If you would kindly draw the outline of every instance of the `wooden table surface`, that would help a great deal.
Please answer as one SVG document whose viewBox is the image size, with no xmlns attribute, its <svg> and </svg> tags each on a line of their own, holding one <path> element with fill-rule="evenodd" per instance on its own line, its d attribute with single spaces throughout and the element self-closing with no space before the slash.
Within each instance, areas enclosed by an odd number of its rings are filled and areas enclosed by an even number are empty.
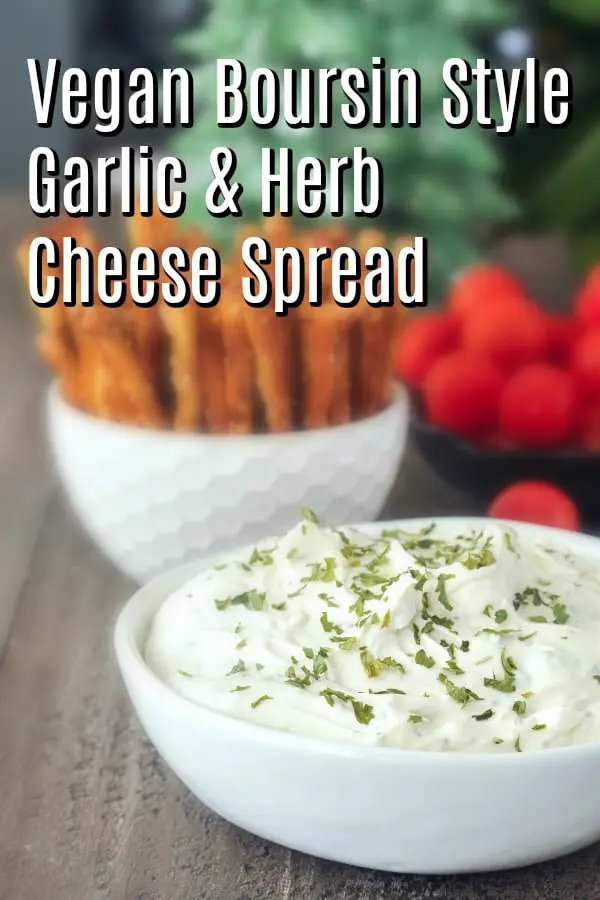
<svg viewBox="0 0 600 900">
<path fill-rule="evenodd" d="M 460 900 L 504 898 L 600 900 L 600 846 L 547 865 L 502 874 L 451 878 L 392 876 L 323 862 L 259 840 L 227 823 L 196 801 L 160 761 L 134 719 L 112 656 L 111 633 L 116 614 L 133 587 L 87 542 L 66 508 L 47 458 L 43 424 L 43 390 L 47 377 L 31 350 L 31 318 L 13 273 L 12 252 L 15 240 L 30 222 L 18 201 L 0 197 L 0 646 L 0 900 L 337 900 L 375 900 L 409 898 Z M 469 501 L 441 485 L 410 450 L 387 511 L 391 515 L 472 512 Z M 529 264 L 531 277 L 545 280 L 548 295 L 559 296 L 567 283 L 564 266 L 554 245 L 541 242 L 520 256 Z"/>
</svg>

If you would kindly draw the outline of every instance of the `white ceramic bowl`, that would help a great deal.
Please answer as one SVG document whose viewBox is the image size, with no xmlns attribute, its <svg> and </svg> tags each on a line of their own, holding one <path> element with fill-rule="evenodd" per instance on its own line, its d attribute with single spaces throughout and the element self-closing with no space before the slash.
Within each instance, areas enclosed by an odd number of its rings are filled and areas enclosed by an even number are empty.
<svg viewBox="0 0 600 900">
<path fill-rule="evenodd" d="M 177 695 L 150 671 L 142 655 L 153 615 L 169 594 L 206 566 L 215 562 L 215 558 L 168 573 L 139 591 L 124 608 L 116 625 L 115 644 L 119 666 L 133 704 L 148 736 L 168 765 L 199 800 L 233 823 L 257 835 L 299 851 L 353 865 L 413 874 L 448 874 L 494 870 L 528 865 L 574 851 L 600 839 L 600 743 L 514 754 L 451 753 L 362 747 L 295 736 L 218 714 Z M 519 530 L 597 557 L 600 564 L 600 539 L 549 529 L 510 523 Z M 462 528 L 484 524 L 478 519 L 445 520 Z M 387 523 L 387 526 L 420 527 L 432 520 Z M 384 525 L 358 526 L 373 533 Z"/>
<path fill-rule="evenodd" d="M 219 552 L 289 530 L 298 519 L 301 507 L 311 508 L 325 524 L 372 520 L 380 514 L 394 481 L 405 448 L 409 417 L 407 393 L 398 386 L 393 402 L 382 412 L 351 424 L 319 430 L 246 436 L 219 436 L 147 430 L 109 422 L 81 413 L 64 402 L 54 386 L 48 396 L 48 429 L 53 457 L 71 504 L 85 529 L 102 551 L 124 574 L 141 583 L 165 570 L 208 553 Z"/>
</svg>

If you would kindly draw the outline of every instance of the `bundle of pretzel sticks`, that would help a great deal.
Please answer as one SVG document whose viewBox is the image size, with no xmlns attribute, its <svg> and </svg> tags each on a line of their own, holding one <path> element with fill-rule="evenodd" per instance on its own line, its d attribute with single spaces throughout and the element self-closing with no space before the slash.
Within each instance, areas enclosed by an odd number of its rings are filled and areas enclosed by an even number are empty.
<svg viewBox="0 0 600 900">
<path fill-rule="evenodd" d="M 139 307 L 129 298 L 117 309 L 102 304 L 66 306 L 59 300 L 53 307 L 35 308 L 39 324 L 36 348 L 56 375 L 62 396 L 71 405 L 94 416 L 139 427 L 222 434 L 242 434 L 313 429 L 342 424 L 374 414 L 389 402 L 393 386 L 393 352 L 403 310 L 400 306 L 372 307 L 361 301 L 353 309 L 340 306 L 325 294 L 321 306 L 304 303 L 290 310 L 286 317 L 276 317 L 270 305 L 260 308 L 249 306 L 240 294 L 241 277 L 246 273 L 239 250 L 250 230 L 239 231 L 230 260 L 222 262 L 221 299 L 213 308 L 192 303 L 176 308 L 159 301 L 154 307 Z M 385 246 L 383 235 L 367 229 L 352 237 L 346 229 L 337 225 L 292 233 L 287 219 L 271 219 L 251 234 L 267 238 L 271 246 L 330 247 L 352 246 L 364 253 L 370 246 Z M 139 217 L 128 219 L 128 241 L 132 247 L 150 247 L 159 253 L 174 245 L 190 251 L 209 244 L 195 229 L 179 230 L 173 221 L 161 216 Z M 46 229 L 47 236 L 59 240 L 68 235 L 96 254 L 100 248 L 97 238 L 82 220 L 57 220 Z M 17 259 L 23 278 L 28 281 L 29 236 L 18 248 Z M 396 248 L 410 244 L 409 239 L 397 242 Z"/>
</svg>

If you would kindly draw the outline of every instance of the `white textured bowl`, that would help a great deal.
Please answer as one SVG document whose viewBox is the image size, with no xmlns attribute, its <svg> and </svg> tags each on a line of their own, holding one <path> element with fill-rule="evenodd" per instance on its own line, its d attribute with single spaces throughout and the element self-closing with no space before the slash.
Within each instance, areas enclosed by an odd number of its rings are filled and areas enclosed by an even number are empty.
<svg viewBox="0 0 600 900">
<path fill-rule="evenodd" d="M 301 507 L 311 508 L 325 524 L 373 520 L 380 514 L 396 475 L 405 447 L 409 416 L 406 392 L 398 387 L 393 402 L 382 412 L 351 424 L 319 430 L 247 436 L 219 436 L 147 430 L 109 422 L 84 414 L 65 403 L 54 386 L 48 396 L 48 429 L 54 460 L 72 507 L 93 540 L 120 570 L 140 583 L 173 566 L 209 553 L 219 552 L 289 530 L 297 521 Z"/>
<path fill-rule="evenodd" d="M 115 646 L 120 669 L 137 714 L 156 749 L 184 784 L 206 805 L 236 825 L 285 846 L 323 858 L 364 867 L 415 874 L 450 874 L 504 869 L 536 863 L 579 849 L 600 839 L 600 743 L 517 754 L 451 753 L 364 747 L 299 737 L 222 715 L 192 703 L 165 686 L 146 665 L 142 655 L 153 615 L 169 594 L 214 561 L 215 557 L 168 573 L 140 590 L 123 609 L 115 630 Z M 535 535 L 600 558 L 600 539 L 550 529 L 511 523 L 523 533 Z M 359 526 L 375 534 L 380 527 L 422 527 L 431 519 Z M 452 519 L 459 528 L 484 525 L 481 519 Z"/>
</svg>

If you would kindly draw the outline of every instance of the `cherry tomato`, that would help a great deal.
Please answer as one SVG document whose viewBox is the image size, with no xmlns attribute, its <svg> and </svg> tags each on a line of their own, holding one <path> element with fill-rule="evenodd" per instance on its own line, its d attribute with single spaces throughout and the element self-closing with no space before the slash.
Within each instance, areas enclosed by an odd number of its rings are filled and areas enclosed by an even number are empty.
<svg viewBox="0 0 600 900">
<path fill-rule="evenodd" d="M 460 336 L 459 323 L 454 317 L 446 313 L 427 313 L 423 314 L 415 314 L 404 327 L 398 341 L 396 360 L 396 375 L 410 387 L 419 388 L 434 362 L 448 352 L 457 348 Z"/>
<path fill-rule="evenodd" d="M 464 351 L 457 351 L 438 360 L 432 367 L 425 380 L 423 388 L 423 398 L 428 418 L 432 423 L 467 437 L 474 437 L 492 429 L 496 423 L 499 399 L 502 386 L 502 377 L 498 368 L 485 356 Z"/>
<path fill-rule="evenodd" d="M 592 400 L 600 401 L 600 325 L 590 330 L 583 332 L 577 339 L 573 345 L 571 357 L 571 369 L 579 385 L 584 396 Z"/>
<path fill-rule="evenodd" d="M 575 318 L 584 328 L 600 326 L 600 263 L 591 269 L 583 285 L 580 289 L 575 299 L 574 308 Z"/>
<path fill-rule="evenodd" d="M 570 358 L 572 347 L 576 339 L 578 332 L 578 327 L 575 321 L 565 316 L 554 314 L 548 314 L 545 318 L 547 333 L 548 355 L 549 360 L 559 365 L 566 365 Z"/>
<path fill-rule="evenodd" d="M 578 387 L 573 375 L 551 364 L 538 363 L 526 366 L 514 373 L 505 383 L 500 401 L 499 422 L 502 433 L 517 446 L 536 448 L 552 448 L 567 444 L 578 428 L 581 407 Z"/>
<path fill-rule="evenodd" d="M 512 273 L 497 265 L 481 265 L 470 268 L 459 274 L 449 288 L 446 299 L 450 311 L 461 317 L 465 317 L 482 308 L 491 309 L 497 301 L 507 297 L 518 298 L 524 297 L 525 291 L 523 285 Z"/>
<path fill-rule="evenodd" d="M 556 486 L 540 481 L 522 481 L 509 486 L 498 494 L 489 507 L 488 515 L 493 518 L 520 521 L 577 531 L 581 528 L 579 510 L 571 498 Z"/>
<path fill-rule="evenodd" d="M 525 364 L 542 360 L 547 356 L 549 345 L 549 336 L 547 324 L 543 315 L 537 308 L 527 306 L 520 302 L 514 303 L 503 303 L 498 306 L 482 307 L 476 312 L 474 311 L 464 323 L 463 340 L 464 348 L 486 354 L 505 371 L 510 372 Z"/>
</svg>

